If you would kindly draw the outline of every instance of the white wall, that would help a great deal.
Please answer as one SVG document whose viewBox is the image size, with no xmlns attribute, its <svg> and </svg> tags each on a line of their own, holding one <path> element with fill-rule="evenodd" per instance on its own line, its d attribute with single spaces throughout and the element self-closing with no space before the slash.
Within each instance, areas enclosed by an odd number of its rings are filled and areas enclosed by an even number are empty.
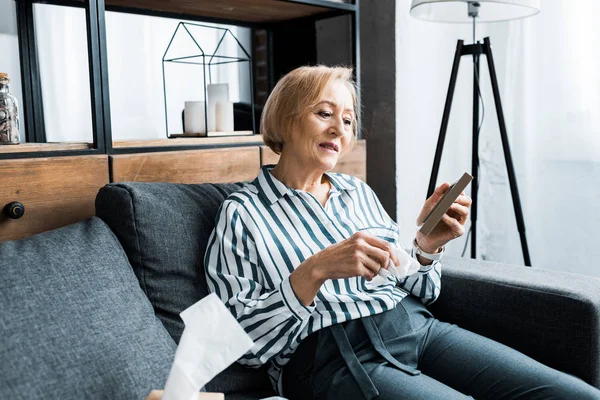
<svg viewBox="0 0 600 400">
<path fill-rule="evenodd" d="M 543 9 L 537 16 L 523 20 L 477 26 L 477 40 L 489 35 L 492 44 L 511 149 L 524 213 L 531 258 L 534 266 L 600 276 L 600 270 L 592 261 L 600 257 L 600 246 L 595 245 L 600 235 L 600 213 L 594 209 L 596 199 L 600 197 L 600 84 L 598 73 L 600 52 L 594 44 L 600 30 L 594 18 L 600 10 L 600 4 L 593 0 L 580 0 L 576 9 L 568 1 L 542 2 Z M 466 44 L 472 43 L 472 27 L 419 21 L 409 15 L 410 0 L 399 0 L 397 10 L 397 89 L 398 219 L 403 230 L 404 242 L 409 242 L 414 235 L 416 218 L 426 194 L 457 39 L 464 39 Z M 522 255 L 517 231 L 486 62 L 481 60 L 481 82 L 486 116 L 480 135 L 480 170 L 478 240 L 479 258 L 523 264 Z M 471 171 L 472 64 L 469 57 L 462 59 L 438 182 L 455 180 L 462 171 Z M 461 238 L 451 243 L 449 253 L 460 255 L 465 241 Z"/>
</svg>

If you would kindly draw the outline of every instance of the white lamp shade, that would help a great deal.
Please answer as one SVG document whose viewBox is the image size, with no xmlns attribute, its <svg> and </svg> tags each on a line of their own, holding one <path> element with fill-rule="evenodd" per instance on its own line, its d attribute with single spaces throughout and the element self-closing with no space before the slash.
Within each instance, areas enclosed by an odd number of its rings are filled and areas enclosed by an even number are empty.
<svg viewBox="0 0 600 400">
<path fill-rule="evenodd" d="M 436 22 L 459 23 L 472 23 L 473 19 L 468 15 L 468 2 L 476 2 L 480 4 L 477 22 L 497 22 L 530 17 L 540 12 L 540 0 L 479 0 L 475 1 L 459 0 L 413 0 L 411 7 L 410 14 L 419 19 Z"/>
</svg>

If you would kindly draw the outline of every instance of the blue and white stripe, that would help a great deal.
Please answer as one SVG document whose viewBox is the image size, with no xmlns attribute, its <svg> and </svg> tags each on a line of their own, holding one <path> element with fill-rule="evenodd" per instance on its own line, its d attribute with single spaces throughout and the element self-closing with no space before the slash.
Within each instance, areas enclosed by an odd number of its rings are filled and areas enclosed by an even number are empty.
<svg viewBox="0 0 600 400">
<path fill-rule="evenodd" d="M 310 334 L 330 325 L 386 311 L 393 308 L 409 293 L 420 298 L 426 305 L 436 300 L 440 292 L 441 263 L 424 266 L 416 273 L 400 281 L 390 276 L 375 286 L 361 277 L 326 281 L 311 306 L 304 306 L 295 295 L 288 277 L 304 260 L 331 245 L 351 237 L 357 231 L 364 230 L 398 246 L 398 226 L 386 213 L 371 188 L 359 179 L 344 174 L 328 173 L 332 188 L 325 207 L 310 193 L 289 188 L 272 176 L 269 171 L 274 166 L 264 166 L 255 180 L 227 198 L 219 210 L 204 260 L 209 288 L 220 297 L 255 343 L 255 347 L 238 361 L 246 366 L 257 367 L 271 361 L 270 376 L 275 388 L 281 393 L 281 367 L 285 365 L 301 341 Z"/>
</svg>

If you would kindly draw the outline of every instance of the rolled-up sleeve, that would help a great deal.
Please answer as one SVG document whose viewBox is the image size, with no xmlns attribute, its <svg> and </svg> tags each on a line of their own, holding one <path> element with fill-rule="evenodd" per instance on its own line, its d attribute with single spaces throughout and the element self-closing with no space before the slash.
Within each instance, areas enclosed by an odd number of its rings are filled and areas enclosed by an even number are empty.
<svg viewBox="0 0 600 400">
<path fill-rule="evenodd" d="M 432 304 L 439 297 L 441 290 L 441 269 L 442 265 L 440 261 L 435 261 L 429 265 L 421 265 L 420 269 L 415 273 L 406 277 L 403 281 L 399 282 L 398 286 L 417 297 L 426 305 Z M 414 252 L 413 250 L 410 255 L 416 259 Z"/>
<path fill-rule="evenodd" d="M 214 231 L 210 237 L 204 261 L 208 285 L 210 290 L 218 295 L 255 343 L 252 349 L 238 361 L 242 364 L 257 367 L 265 363 L 289 345 L 299 335 L 314 309 L 314 305 L 306 306 L 301 303 L 294 292 L 290 282 L 289 275 L 281 278 L 279 282 L 272 282 L 274 278 L 261 271 L 261 266 L 252 232 L 248 227 L 251 221 L 241 203 L 227 199 L 219 210 Z"/>
</svg>

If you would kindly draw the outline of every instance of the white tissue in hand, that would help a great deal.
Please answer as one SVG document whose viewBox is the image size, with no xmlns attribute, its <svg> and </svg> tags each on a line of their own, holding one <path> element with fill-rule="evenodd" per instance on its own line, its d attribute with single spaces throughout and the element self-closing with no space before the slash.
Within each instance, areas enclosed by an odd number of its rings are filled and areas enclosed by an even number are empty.
<svg viewBox="0 0 600 400">
<path fill-rule="evenodd" d="M 246 353 L 254 344 L 250 338 L 221 301 L 215 294 L 210 294 L 182 312 L 180 315 L 185 325 L 166 384 L 162 400 L 189 400 L 207 383 L 219 373 Z"/>
<path fill-rule="evenodd" d="M 417 272 L 420 268 L 420 264 L 403 249 L 394 247 L 395 254 L 399 261 L 399 266 L 395 266 L 391 259 L 390 260 L 387 269 L 382 268 L 379 273 L 381 275 L 385 278 L 391 275 L 395 276 L 398 279 L 403 279 L 407 276 L 411 275 Z"/>
</svg>

